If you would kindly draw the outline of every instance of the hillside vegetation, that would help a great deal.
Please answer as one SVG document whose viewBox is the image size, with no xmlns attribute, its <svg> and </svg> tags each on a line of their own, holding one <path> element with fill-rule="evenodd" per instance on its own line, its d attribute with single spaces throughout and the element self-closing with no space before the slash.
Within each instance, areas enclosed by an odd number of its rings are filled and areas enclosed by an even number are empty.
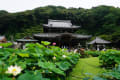
<svg viewBox="0 0 120 80">
<path fill-rule="evenodd" d="M 9 40 L 11 35 L 15 37 L 13 38 L 22 38 L 22 37 L 27 35 L 31 35 L 35 33 L 42 33 L 43 31 L 42 24 L 44 24 L 48 22 L 48 19 L 68 20 L 71 20 L 74 25 L 79 25 L 82 27 L 76 31 L 76 33 L 81 34 L 86 34 L 95 36 L 99 36 L 107 40 L 109 40 L 116 44 L 116 46 L 119 46 L 120 42 L 120 22 L 120 8 L 116 8 L 111 6 L 103 6 L 93 7 L 92 9 L 74 8 L 67 8 L 60 6 L 45 6 L 47 7 L 42 7 L 36 8 L 32 10 L 24 11 L 25 12 L 10 13 L 6 11 L 2 10 L 0 12 L 0 35 L 5 35 Z"/>
</svg>

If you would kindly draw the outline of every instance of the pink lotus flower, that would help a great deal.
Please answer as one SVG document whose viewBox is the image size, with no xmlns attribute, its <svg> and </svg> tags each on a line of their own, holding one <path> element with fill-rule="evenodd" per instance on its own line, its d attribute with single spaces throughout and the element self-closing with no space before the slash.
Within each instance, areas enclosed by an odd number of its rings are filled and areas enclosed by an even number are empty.
<svg viewBox="0 0 120 80">
<path fill-rule="evenodd" d="M 56 43 L 54 41 L 52 45 L 54 45 L 55 47 Z"/>
</svg>

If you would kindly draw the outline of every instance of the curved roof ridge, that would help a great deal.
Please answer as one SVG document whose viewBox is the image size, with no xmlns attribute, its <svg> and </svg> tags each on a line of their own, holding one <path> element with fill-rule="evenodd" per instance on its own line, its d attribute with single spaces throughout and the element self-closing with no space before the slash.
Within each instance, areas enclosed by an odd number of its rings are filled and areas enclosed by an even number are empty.
<svg viewBox="0 0 120 80">
<path fill-rule="evenodd" d="M 101 37 L 96 37 L 95 39 L 88 43 L 89 44 L 95 44 L 93 43 L 102 44 L 108 44 L 112 42 L 99 38 Z"/>
<path fill-rule="evenodd" d="M 51 22 L 49 21 L 54 22 L 67 22 L 71 23 L 71 20 L 58 20 L 48 19 L 48 22 Z"/>
</svg>

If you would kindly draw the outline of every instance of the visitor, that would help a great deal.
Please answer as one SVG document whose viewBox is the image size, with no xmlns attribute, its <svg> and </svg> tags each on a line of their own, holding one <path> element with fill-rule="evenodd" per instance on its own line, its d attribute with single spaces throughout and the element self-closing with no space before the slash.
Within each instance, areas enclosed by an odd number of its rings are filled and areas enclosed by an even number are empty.
<svg viewBox="0 0 120 80">
<path fill-rule="evenodd" d="M 76 49 L 74 49 L 74 53 L 77 53 L 79 51 Z"/>
<path fill-rule="evenodd" d="M 105 51 L 107 49 L 103 48 L 102 51 Z"/>
</svg>

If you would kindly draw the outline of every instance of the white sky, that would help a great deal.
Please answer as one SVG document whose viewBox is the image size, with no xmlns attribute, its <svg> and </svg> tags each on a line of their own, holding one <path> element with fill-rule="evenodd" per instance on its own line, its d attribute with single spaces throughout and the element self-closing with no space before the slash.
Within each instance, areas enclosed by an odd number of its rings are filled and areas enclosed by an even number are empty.
<svg viewBox="0 0 120 80">
<path fill-rule="evenodd" d="M 68 8 L 69 7 L 76 7 L 76 8 L 80 7 L 90 9 L 88 8 L 94 7 L 100 5 L 105 5 L 117 7 L 120 7 L 120 0 L 0 0 L 0 10 L 6 10 L 10 12 L 17 12 L 26 10 L 30 10 L 41 6 L 54 5 L 59 6 L 63 6 Z"/>
</svg>

